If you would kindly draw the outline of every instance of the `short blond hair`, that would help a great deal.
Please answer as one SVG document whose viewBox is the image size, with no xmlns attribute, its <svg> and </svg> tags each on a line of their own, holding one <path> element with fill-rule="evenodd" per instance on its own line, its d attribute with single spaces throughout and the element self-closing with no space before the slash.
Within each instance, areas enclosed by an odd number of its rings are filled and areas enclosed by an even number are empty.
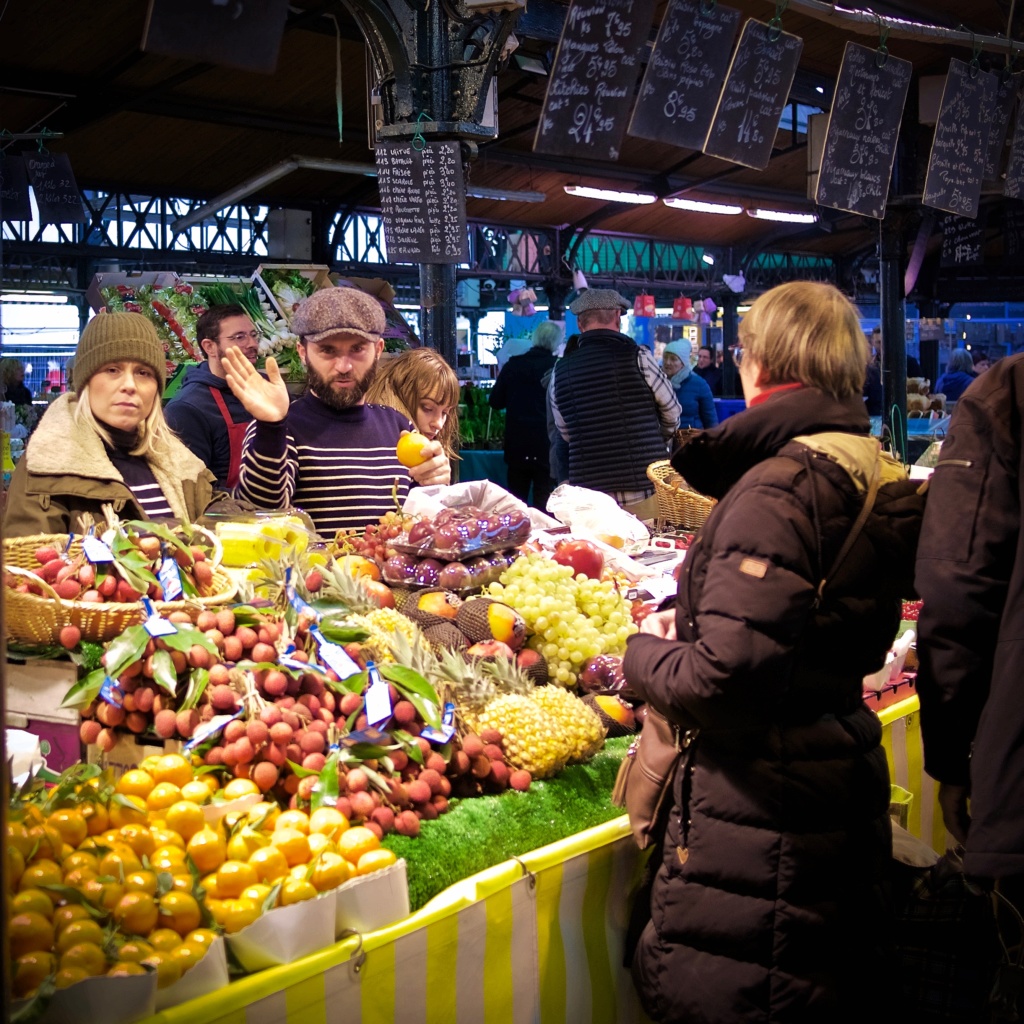
<svg viewBox="0 0 1024 1024">
<path fill-rule="evenodd" d="M 761 369 L 763 387 L 797 383 L 816 388 L 840 400 L 862 394 L 868 357 L 868 345 L 861 329 L 857 309 L 838 289 L 827 283 L 800 281 L 781 285 L 768 291 L 755 300 L 738 327 L 744 358 L 755 361 Z"/>
<path fill-rule="evenodd" d="M 130 454 L 151 459 L 160 459 L 170 453 L 174 436 L 164 417 L 160 396 L 156 395 L 152 410 L 139 425 L 137 442 Z M 91 409 L 88 382 L 76 394 L 72 400 L 75 404 L 73 415 L 77 424 L 96 433 L 108 446 L 113 447 L 114 443 L 111 434 L 101 422 L 96 419 Z"/>
</svg>

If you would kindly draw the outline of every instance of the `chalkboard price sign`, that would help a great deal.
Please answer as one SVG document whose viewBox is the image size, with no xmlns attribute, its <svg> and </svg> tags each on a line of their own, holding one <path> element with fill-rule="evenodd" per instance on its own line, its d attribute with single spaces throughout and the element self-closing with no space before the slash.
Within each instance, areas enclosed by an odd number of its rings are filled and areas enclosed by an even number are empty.
<svg viewBox="0 0 1024 1024">
<path fill-rule="evenodd" d="M 879 67 L 876 60 L 877 50 L 847 41 L 830 112 L 816 194 L 816 202 L 821 205 L 879 219 L 884 218 L 890 179 L 904 106 L 912 72 L 912 63 L 889 55 Z"/>
<path fill-rule="evenodd" d="M 618 159 L 654 12 L 655 0 L 573 0 L 568 12 L 549 80 L 543 108 L 534 139 L 534 151 L 575 158 Z"/>
<path fill-rule="evenodd" d="M 29 188 L 25 166 L 20 155 L 0 156 L 0 220 L 11 221 L 27 221 L 31 219 L 31 209 L 29 197 Z"/>
<path fill-rule="evenodd" d="M 942 221 L 942 246 L 940 264 L 944 268 L 960 266 L 976 265 L 984 262 L 984 218 L 970 218 L 947 214 Z"/>
<path fill-rule="evenodd" d="M 670 0 L 662 21 L 654 49 L 646 69 L 628 131 L 632 135 L 690 149 L 700 149 L 706 138 L 715 109 L 706 100 L 707 95 L 724 78 L 740 17 L 739 10 L 715 4 L 706 12 L 702 0 Z"/>
<path fill-rule="evenodd" d="M 782 110 L 793 82 L 804 42 L 796 35 L 780 31 L 753 19 L 748 19 L 744 26 L 729 69 L 703 150 L 707 154 L 756 169 L 765 169 L 770 159 Z"/>
<path fill-rule="evenodd" d="M 952 58 L 946 80 L 932 144 L 922 200 L 922 204 L 962 216 L 974 218 L 977 214 L 985 166 L 989 127 L 988 113 L 996 99 L 997 75 L 981 71 L 960 60 Z"/>
<path fill-rule="evenodd" d="M 1018 108 L 1003 192 L 1004 196 L 1011 198 L 1024 198 L 1024 102 Z"/>
<path fill-rule="evenodd" d="M 410 142 L 379 140 L 375 151 L 380 198 L 389 260 L 400 262 L 439 263 L 459 263 L 468 259 L 468 241 L 465 205 L 465 185 L 459 143 L 454 141 L 428 142 L 420 149 L 414 149 Z"/>
<path fill-rule="evenodd" d="M 999 178 L 1009 126 L 1024 76 L 1020 74 L 1012 75 L 1000 73 L 998 81 L 995 103 L 988 113 L 990 124 L 984 178 L 985 182 L 997 182 Z"/>
<path fill-rule="evenodd" d="M 28 154 L 23 157 L 35 196 L 41 223 L 66 223 L 85 222 L 87 218 L 81 199 L 68 156 L 61 153 L 43 153 L 39 154 Z"/>
</svg>

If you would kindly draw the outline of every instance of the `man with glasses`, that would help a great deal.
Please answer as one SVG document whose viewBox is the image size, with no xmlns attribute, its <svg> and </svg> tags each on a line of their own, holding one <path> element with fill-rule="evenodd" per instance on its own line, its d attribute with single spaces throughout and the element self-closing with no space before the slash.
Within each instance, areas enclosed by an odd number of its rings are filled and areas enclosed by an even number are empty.
<svg viewBox="0 0 1024 1024">
<path fill-rule="evenodd" d="M 407 470 L 397 459 L 396 445 L 403 432 L 415 429 L 406 416 L 389 407 L 364 402 L 384 346 L 385 316 L 379 300 L 355 288 L 338 287 L 319 290 L 300 304 L 290 324 L 300 339 L 297 349 L 307 371 L 307 392 L 292 404 L 275 363 L 268 359 L 266 379 L 238 351 L 228 350 L 223 359 L 229 385 L 255 419 L 246 434 L 238 494 L 261 507 L 272 509 L 296 505 L 308 514 L 322 537 L 331 540 L 339 529 L 362 528 L 394 508 L 395 499 L 403 501 L 412 485 L 449 484 L 451 467 L 439 441 L 428 441 L 421 449 L 425 461 Z"/>
<path fill-rule="evenodd" d="M 185 445 L 213 471 L 220 489 L 233 489 L 238 483 L 244 434 L 253 417 L 228 387 L 223 359 L 229 349 L 236 348 L 252 366 L 256 365 L 260 335 L 241 305 L 214 305 L 198 320 L 196 330 L 197 339 L 207 361 L 189 369 L 181 388 L 165 409 L 166 420 Z"/>
</svg>

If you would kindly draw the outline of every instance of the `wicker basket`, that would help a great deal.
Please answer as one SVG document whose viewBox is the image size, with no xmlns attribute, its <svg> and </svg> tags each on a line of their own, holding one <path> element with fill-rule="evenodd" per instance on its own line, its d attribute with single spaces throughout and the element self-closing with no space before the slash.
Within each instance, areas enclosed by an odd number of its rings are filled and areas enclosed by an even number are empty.
<svg viewBox="0 0 1024 1024">
<path fill-rule="evenodd" d="M 141 602 L 125 603 L 114 602 L 94 603 L 61 599 L 54 590 L 30 571 L 39 566 L 34 556 L 38 548 L 50 546 L 63 550 L 68 540 L 68 535 L 37 535 L 6 540 L 3 544 L 4 568 L 16 576 L 31 575 L 32 581 L 48 593 L 48 597 L 28 594 L 8 588 L 4 594 L 6 632 L 9 641 L 27 644 L 52 644 L 58 642 L 60 630 L 67 625 L 77 625 L 86 641 L 103 642 L 113 639 L 131 625 L 143 621 L 145 611 Z M 214 592 L 211 596 L 171 602 L 157 601 L 153 606 L 162 614 L 197 607 L 207 607 L 224 604 L 233 598 L 237 586 L 220 567 L 214 569 L 213 585 Z M 81 539 L 75 539 L 67 552 L 73 557 L 81 551 Z"/>
<path fill-rule="evenodd" d="M 689 530 L 697 530 L 703 525 L 717 501 L 692 489 L 672 467 L 667 459 L 648 465 L 646 472 L 648 477 L 654 484 L 659 518 L 663 523 Z"/>
</svg>

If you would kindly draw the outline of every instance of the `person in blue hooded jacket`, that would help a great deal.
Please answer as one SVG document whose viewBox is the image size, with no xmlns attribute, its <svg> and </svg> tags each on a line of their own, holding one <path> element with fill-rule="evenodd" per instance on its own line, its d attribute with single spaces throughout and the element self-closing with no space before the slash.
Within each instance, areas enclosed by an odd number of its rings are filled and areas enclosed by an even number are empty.
<svg viewBox="0 0 1024 1024">
<path fill-rule="evenodd" d="M 949 403 L 958 401 L 966 389 L 973 383 L 977 376 L 974 371 L 974 364 L 972 354 L 965 349 L 956 349 L 952 353 L 946 367 L 946 372 L 940 376 L 934 387 L 934 394 L 943 393 Z"/>
<path fill-rule="evenodd" d="M 695 428 L 699 429 L 717 426 L 718 420 L 711 389 L 704 379 L 692 372 L 689 360 L 691 347 L 688 341 L 676 340 L 665 345 L 662 360 L 663 369 L 671 383 L 681 407 L 679 429 Z"/>
</svg>

